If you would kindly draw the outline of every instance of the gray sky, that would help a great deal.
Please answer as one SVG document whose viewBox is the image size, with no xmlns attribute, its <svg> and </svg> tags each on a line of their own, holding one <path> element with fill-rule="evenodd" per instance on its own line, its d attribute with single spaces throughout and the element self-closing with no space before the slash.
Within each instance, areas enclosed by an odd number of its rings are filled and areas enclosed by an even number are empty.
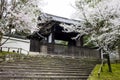
<svg viewBox="0 0 120 80">
<path fill-rule="evenodd" d="M 55 15 L 64 17 L 71 18 L 72 14 L 76 11 L 75 10 L 72 6 L 74 5 L 74 1 L 76 0 L 44 0 L 45 5 L 44 6 L 43 8 L 42 6 L 42 10 L 43 12 Z"/>
</svg>

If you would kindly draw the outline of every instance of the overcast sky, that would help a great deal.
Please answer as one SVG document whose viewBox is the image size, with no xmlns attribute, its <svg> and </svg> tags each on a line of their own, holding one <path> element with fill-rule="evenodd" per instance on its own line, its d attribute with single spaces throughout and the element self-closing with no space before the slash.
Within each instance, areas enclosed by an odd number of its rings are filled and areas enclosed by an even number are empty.
<svg viewBox="0 0 120 80">
<path fill-rule="evenodd" d="M 44 0 L 44 4 L 45 3 L 43 8 L 42 6 L 42 10 L 43 12 L 55 15 L 64 17 L 71 18 L 72 14 L 76 11 L 75 10 L 72 6 L 74 5 L 75 0 Z"/>
</svg>

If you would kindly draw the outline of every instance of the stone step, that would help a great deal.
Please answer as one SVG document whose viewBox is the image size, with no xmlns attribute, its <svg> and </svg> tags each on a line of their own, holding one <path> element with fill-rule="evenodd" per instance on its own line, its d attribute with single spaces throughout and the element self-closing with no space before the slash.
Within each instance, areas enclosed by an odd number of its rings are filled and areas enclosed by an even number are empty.
<svg viewBox="0 0 120 80">
<path fill-rule="evenodd" d="M 60 65 L 49 63 L 51 64 L 43 64 L 35 63 L 37 64 L 27 63 L 21 63 L 17 62 L 19 63 L 4 63 L 0 64 L 0 65 L 5 66 L 3 65 L 14 66 L 30 66 L 39 67 L 44 66 L 42 67 L 50 66 L 54 67 L 52 66 L 57 67 L 87 67 L 85 68 L 89 67 L 93 67 L 95 65 L 86 65 L 88 64 L 84 65 L 84 64 L 79 65 L 75 65 L 67 64 L 69 65 L 59 64 Z M 79 62 L 79 64 L 80 64 L 80 63 Z"/>
<path fill-rule="evenodd" d="M 6 79 L 11 80 L 15 80 L 19 79 L 19 80 L 23 79 L 27 80 L 25 79 L 33 80 L 37 79 L 38 80 L 47 80 L 45 79 L 52 80 L 64 80 L 62 79 L 67 80 L 71 80 L 69 79 L 74 80 L 87 80 L 88 76 L 21 76 L 17 75 L 11 76 L 10 74 L 9 76 L 7 75 L 8 76 L 4 75 L 1 76 L 0 74 L 0 79 L 8 80 Z"/>
<path fill-rule="evenodd" d="M 44 78 L 39 79 L 35 79 L 34 77 L 34 79 L 26 78 L 0 78 L 0 80 L 88 80 L 86 79 L 74 78 L 70 78 L 66 79 L 62 78 L 46 78 L 42 79 Z"/>
<path fill-rule="evenodd" d="M 54 66 L 41 66 L 37 67 L 31 66 L 0 66 L 0 69 L 36 69 L 36 70 L 40 69 L 44 69 L 51 70 L 49 69 L 53 70 L 51 69 L 57 70 L 61 70 L 59 69 L 66 70 L 91 70 L 93 68 L 91 67 L 74 67 L 76 68 L 72 67 L 68 67 Z"/>
<path fill-rule="evenodd" d="M 15 73 L 11 72 L 0 72 L 0 76 L 5 75 L 11 75 L 12 76 L 16 75 L 19 76 L 17 75 L 24 76 L 90 76 L 88 74 L 82 73 L 53 73 L 49 72 L 50 73 L 44 73 L 40 72 L 42 73 L 34 72 L 13 72 Z"/>
<path fill-rule="evenodd" d="M 39 59 L 35 59 L 25 60 L 25 62 L 32 62 L 30 63 L 34 62 L 32 63 L 37 62 L 48 62 L 61 63 L 67 63 L 65 64 L 70 63 L 83 63 L 81 62 L 87 63 L 91 63 L 96 61 L 90 61 L 78 60 L 72 60 L 60 59 L 47 59 L 47 58 L 43 60 Z M 22 61 L 17 61 L 20 62 Z M 56 61 L 58 62 L 55 62 Z"/>
<path fill-rule="evenodd" d="M 2 69 L 0 72 L 4 72 L 2 71 L 8 72 L 6 71 L 11 72 L 21 72 L 19 71 L 23 72 L 21 71 L 26 72 L 46 72 L 57 73 L 55 72 L 60 73 L 64 73 L 62 72 L 66 73 L 70 72 L 68 73 L 88 73 L 92 71 L 93 70 L 55 70 L 51 69 L 53 70 L 48 69 L 40 70 L 26 69 Z"/>
<path fill-rule="evenodd" d="M 84 61 L 81 59 L 72 58 L 68 58 L 56 57 L 32 57 L 26 58 L 25 56 L 24 60 L 46 60 L 44 59 L 53 60 L 67 60 L 71 61 L 69 60 L 74 61 Z"/>
<path fill-rule="evenodd" d="M 68 63 L 63 62 L 59 63 L 53 62 L 39 62 L 35 61 L 37 62 L 30 61 L 32 62 L 28 62 L 24 61 L 26 62 L 14 62 L 14 64 L 20 63 L 21 64 L 26 64 L 26 63 L 30 64 L 28 63 L 33 64 L 53 64 L 60 65 L 58 64 L 70 65 L 68 64 L 73 65 L 81 65 L 79 61 L 79 63 L 75 62 L 74 63 L 70 62 L 71 63 L 67 62 Z M 85 65 L 83 62 L 82 65 L 84 64 Z M 86 65 L 88 65 L 87 63 Z M 11 63 L 12 63 L 12 62 L 11 61 Z M 8 64 L 9 64 L 9 63 L 8 62 Z"/>
<path fill-rule="evenodd" d="M 51 60 L 47 61 L 25 61 L 25 63 L 47 63 L 60 64 L 71 64 L 69 63 L 74 64 L 78 64 L 83 62 L 79 62 L 75 61 L 74 62 L 66 61 L 62 61 L 62 62 L 57 60 L 53 61 L 49 61 Z M 17 62 L 21 63 L 22 62 L 17 61 L 16 64 Z M 57 61 L 59 62 L 54 62 Z M 22 63 L 24 63 L 23 61 Z"/>
<path fill-rule="evenodd" d="M 61 69 L 65 70 L 63 69 L 68 70 L 85 70 L 83 69 L 87 70 L 92 69 L 90 66 L 86 67 L 68 67 L 54 66 L 11 66 L 5 65 L 7 66 L 3 65 L 5 66 L 0 66 L 0 68 L 6 68 L 10 69 L 8 68 L 13 69 L 56 69 L 54 70 L 59 69 L 57 70 Z"/>
<path fill-rule="evenodd" d="M 54 72 L 54 70 L 57 71 L 72 71 L 70 72 L 74 71 L 85 72 L 92 71 L 92 69 L 88 69 L 84 70 L 83 69 L 79 70 L 80 69 L 73 69 L 75 70 L 71 69 L 73 70 L 69 69 L 21 69 L 23 68 L 19 69 L 13 69 L 15 68 L 9 69 L 11 68 L 7 69 L 4 68 L 0 69 L 1 70 L 20 70 L 24 71 L 22 70 L 26 71 L 30 71 L 28 70 L 36 71 L 34 70 L 38 71 L 36 70 L 41 71 L 49 71 Z"/>
<path fill-rule="evenodd" d="M 32 60 L 30 59 L 35 60 L 40 60 L 49 59 L 52 60 L 50 59 L 54 60 L 52 59 L 63 60 L 73 60 L 71 61 L 78 60 L 83 61 L 84 59 L 83 60 L 80 58 L 67 57 L 54 56 L 54 57 L 50 55 L 49 57 L 47 56 L 42 56 L 30 57 L 25 57 L 25 60 Z"/>
<path fill-rule="evenodd" d="M 91 64 L 91 63 L 88 59 L 88 62 L 83 60 L 71 58 L 64 58 L 60 57 L 56 56 L 58 57 L 52 57 L 49 56 L 45 57 L 30 57 L 23 60 L 19 60 L 11 62 L 8 62 L 0 63 L 0 80 L 87 80 L 87 79 L 89 75 L 93 69 L 93 68 L 95 65 L 96 64 Z"/>
<path fill-rule="evenodd" d="M 23 69 L 0 69 L 0 72 L 37 72 L 42 73 L 43 72 L 48 73 L 46 72 L 50 73 L 48 72 L 55 73 L 86 73 L 87 74 L 91 72 L 91 70 L 81 70 L 83 71 L 77 70 L 37 70 Z"/>
</svg>

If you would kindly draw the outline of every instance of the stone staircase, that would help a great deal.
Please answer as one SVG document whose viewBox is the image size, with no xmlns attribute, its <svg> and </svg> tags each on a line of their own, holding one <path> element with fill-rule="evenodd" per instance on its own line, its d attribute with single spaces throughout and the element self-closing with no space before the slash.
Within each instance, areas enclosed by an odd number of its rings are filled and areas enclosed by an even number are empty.
<svg viewBox="0 0 120 80">
<path fill-rule="evenodd" d="M 87 80 L 88 77 L 96 64 L 96 62 L 88 60 L 85 61 L 84 59 L 79 59 L 67 57 L 66 58 L 55 56 L 56 57 L 46 56 L 38 56 L 36 57 L 28 57 L 22 60 L 17 60 L 13 62 L 4 62 L 0 63 L 0 80 Z"/>
</svg>

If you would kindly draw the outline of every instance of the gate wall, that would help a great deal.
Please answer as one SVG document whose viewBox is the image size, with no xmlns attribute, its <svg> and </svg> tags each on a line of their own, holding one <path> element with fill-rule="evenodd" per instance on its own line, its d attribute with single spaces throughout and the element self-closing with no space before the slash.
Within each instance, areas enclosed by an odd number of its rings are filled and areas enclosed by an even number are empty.
<svg viewBox="0 0 120 80">
<path fill-rule="evenodd" d="M 68 46 L 61 45 L 55 44 L 41 44 L 40 47 L 40 53 L 46 54 L 57 55 L 69 56 L 73 57 L 77 57 L 81 58 L 79 57 L 83 58 L 87 58 L 100 59 L 100 54 L 98 50 L 89 48 L 82 47 Z"/>
</svg>

